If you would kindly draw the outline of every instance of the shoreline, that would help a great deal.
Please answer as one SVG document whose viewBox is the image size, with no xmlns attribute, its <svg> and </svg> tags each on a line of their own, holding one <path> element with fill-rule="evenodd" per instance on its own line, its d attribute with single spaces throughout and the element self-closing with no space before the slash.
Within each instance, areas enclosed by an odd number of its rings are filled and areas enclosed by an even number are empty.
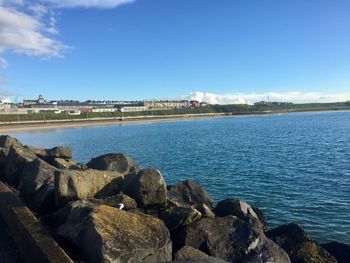
<svg viewBox="0 0 350 263">
<path fill-rule="evenodd" d="M 333 112 L 350 111 L 348 110 L 313 110 L 291 111 L 269 112 L 241 113 L 237 114 L 219 113 L 189 114 L 174 115 L 142 116 L 118 118 L 103 118 L 81 119 L 63 120 L 41 121 L 36 121 L 5 123 L 0 123 L 0 133 L 9 132 L 32 131 L 63 129 L 86 127 L 106 126 L 121 125 L 146 124 L 158 123 L 165 122 L 184 121 L 219 118 L 233 118 L 242 117 L 261 116 L 278 115 L 302 113 L 315 112 Z"/>
</svg>

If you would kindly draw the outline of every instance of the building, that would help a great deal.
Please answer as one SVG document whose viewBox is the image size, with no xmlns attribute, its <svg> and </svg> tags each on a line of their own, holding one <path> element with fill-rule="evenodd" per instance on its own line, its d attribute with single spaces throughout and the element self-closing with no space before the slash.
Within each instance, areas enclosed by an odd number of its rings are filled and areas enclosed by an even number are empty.
<svg viewBox="0 0 350 263">
<path fill-rule="evenodd" d="M 118 106 L 117 109 L 121 112 L 141 112 L 146 111 L 149 109 L 145 106 L 139 106 L 135 105 L 131 106 L 127 105 L 122 105 L 124 106 Z"/>
<path fill-rule="evenodd" d="M 36 100 L 24 100 L 23 102 L 23 106 L 28 106 L 40 104 L 46 104 L 47 102 L 42 95 L 39 95 L 38 99 Z"/>
</svg>

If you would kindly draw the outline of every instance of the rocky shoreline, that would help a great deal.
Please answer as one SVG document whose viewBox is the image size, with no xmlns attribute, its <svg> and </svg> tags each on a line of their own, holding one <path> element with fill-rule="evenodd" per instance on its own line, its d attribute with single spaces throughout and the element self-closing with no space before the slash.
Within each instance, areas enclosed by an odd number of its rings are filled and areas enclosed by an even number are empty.
<svg viewBox="0 0 350 263">
<path fill-rule="evenodd" d="M 266 218 L 259 209 L 237 199 L 227 199 L 215 203 L 208 193 L 192 180 L 187 180 L 171 186 L 167 185 L 160 171 L 152 168 L 141 169 L 134 161 L 124 154 L 112 153 L 94 158 L 86 164 L 77 163 L 72 158 L 72 149 L 65 147 L 56 147 L 52 149 L 43 149 L 22 145 L 17 139 L 3 135 L 0 139 L 0 178 L 19 192 L 21 197 L 37 216 L 56 240 L 76 262 L 94 263 L 99 262 L 188 262 L 278 263 L 341 263 L 350 262 L 350 246 L 336 242 L 320 245 L 309 237 L 298 225 L 291 223 L 270 230 Z"/>
</svg>

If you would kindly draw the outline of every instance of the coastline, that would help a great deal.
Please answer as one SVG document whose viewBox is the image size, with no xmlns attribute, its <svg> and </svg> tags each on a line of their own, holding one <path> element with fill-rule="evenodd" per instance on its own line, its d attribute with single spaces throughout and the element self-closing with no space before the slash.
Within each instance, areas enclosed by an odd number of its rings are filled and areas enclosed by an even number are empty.
<svg viewBox="0 0 350 263">
<path fill-rule="evenodd" d="M 77 128 L 83 127 L 104 126 L 122 125 L 145 124 L 167 122 L 196 120 L 218 118 L 229 118 L 253 116 L 261 116 L 278 115 L 302 113 L 315 112 L 319 112 L 350 111 L 345 109 L 337 110 L 323 109 L 325 110 L 301 110 L 285 111 L 271 112 L 269 111 L 263 112 L 231 114 L 225 113 L 215 113 L 193 114 L 169 115 L 139 116 L 135 117 L 113 118 L 97 118 L 85 119 L 59 120 L 37 121 L 20 122 L 4 123 L 0 123 L 0 133 L 23 131 L 32 131 L 56 129 Z"/>
</svg>

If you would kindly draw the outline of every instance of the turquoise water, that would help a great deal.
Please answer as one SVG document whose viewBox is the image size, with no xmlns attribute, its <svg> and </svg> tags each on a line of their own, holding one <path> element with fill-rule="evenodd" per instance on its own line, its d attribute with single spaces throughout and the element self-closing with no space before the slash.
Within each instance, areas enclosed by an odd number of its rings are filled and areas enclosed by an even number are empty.
<svg viewBox="0 0 350 263">
<path fill-rule="evenodd" d="M 289 222 L 295 222 L 303 226 L 311 236 L 320 242 L 336 240 L 350 244 L 350 112 L 325 112 L 321 113 L 302 113 L 298 114 L 183 121 L 152 124 L 76 128 L 29 132 L 11 133 L 27 144 L 46 147 L 52 147 L 58 145 L 67 145 L 73 147 L 75 160 L 86 162 L 92 157 L 109 152 L 126 152 L 143 167 L 155 167 L 161 170 L 168 184 L 191 178 L 197 181 L 217 200 L 229 197 L 241 198 L 262 209 L 266 214 L 272 227 Z"/>
</svg>

